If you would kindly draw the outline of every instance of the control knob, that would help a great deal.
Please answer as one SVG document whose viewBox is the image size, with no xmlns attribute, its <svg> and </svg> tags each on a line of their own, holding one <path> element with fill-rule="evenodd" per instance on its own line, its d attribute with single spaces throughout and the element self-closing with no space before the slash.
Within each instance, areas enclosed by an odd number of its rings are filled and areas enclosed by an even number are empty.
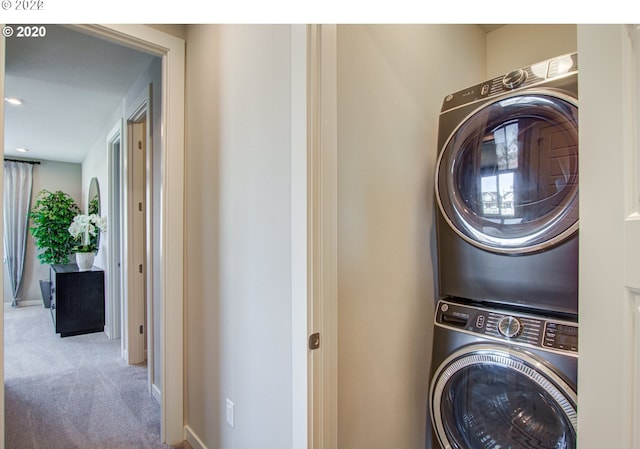
<svg viewBox="0 0 640 449">
<path fill-rule="evenodd" d="M 508 338 L 514 338 L 518 336 L 521 332 L 523 327 L 521 322 L 516 318 L 512 316 L 504 316 L 499 320 L 498 325 L 499 333 Z"/>
<path fill-rule="evenodd" d="M 502 82 L 504 86 L 509 89 L 513 89 L 521 85 L 525 81 L 526 77 L 526 73 L 523 69 L 519 69 L 510 72 L 504 76 Z"/>
</svg>

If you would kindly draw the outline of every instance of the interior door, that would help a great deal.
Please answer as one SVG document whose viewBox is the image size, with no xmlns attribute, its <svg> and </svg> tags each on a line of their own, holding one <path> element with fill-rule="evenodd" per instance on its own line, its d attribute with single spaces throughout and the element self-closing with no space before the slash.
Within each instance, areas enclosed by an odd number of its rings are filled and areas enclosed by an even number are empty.
<svg viewBox="0 0 640 449">
<path fill-rule="evenodd" d="M 127 269 L 127 352 L 127 361 L 130 365 L 146 362 L 146 265 L 146 146 L 146 119 L 136 121 L 130 121 L 128 125 L 128 189 L 127 208 L 128 212 L 127 251 L 128 264 Z"/>
<path fill-rule="evenodd" d="M 580 353 L 578 375 L 579 395 L 579 421 L 578 446 L 582 449 L 596 449 L 604 447 L 640 447 L 640 430 L 637 424 L 640 419 L 640 136 L 640 32 L 635 25 L 578 25 L 578 46 L 581 54 L 580 89 L 581 192 L 580 231 Z"/>
</svg>

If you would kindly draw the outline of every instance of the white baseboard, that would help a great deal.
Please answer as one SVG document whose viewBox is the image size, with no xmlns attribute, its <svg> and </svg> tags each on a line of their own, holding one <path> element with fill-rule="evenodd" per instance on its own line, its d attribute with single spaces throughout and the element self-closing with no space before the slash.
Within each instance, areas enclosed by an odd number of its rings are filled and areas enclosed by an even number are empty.
<svg viewBox="0 0 640 449">
<path fill-rule="evenodd" d="M 41 300 L 18 300 L 17 304 L 20 307 L 35 306 L 40 305 L 44 307 L 43 301 Z"/>
<path fill-rule="evenodd" d="M 184 428 L 185 439 L 191 447 L 193 449 L 207 449 L 203 442 L 202 442 L 187 424 Z"/>
</svg>

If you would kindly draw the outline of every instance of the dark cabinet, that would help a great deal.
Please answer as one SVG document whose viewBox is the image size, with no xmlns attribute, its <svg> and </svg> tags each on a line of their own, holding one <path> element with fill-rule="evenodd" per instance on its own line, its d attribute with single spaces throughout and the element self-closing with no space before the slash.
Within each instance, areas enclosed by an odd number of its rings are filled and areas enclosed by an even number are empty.
<svg viewBox="0 0 640 449">
<path fill-rule="evenodd" d="M 56 333 L 60 333 L 61 337 L 101 331 L 104 331 L 105 314 L 104 309 L 104 270 L 93 268 L 88 271 L 79 271 L 78 266 L 74 264 L 57 264 L 51 265 L 50 275 L 51 281 L 51 301 L 50 310 Z"/>
</svg>

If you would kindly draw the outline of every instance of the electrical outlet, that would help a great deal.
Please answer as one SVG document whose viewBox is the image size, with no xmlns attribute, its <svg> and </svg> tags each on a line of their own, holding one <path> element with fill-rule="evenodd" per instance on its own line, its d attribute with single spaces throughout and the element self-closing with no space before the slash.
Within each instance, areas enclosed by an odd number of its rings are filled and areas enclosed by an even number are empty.
<svg viewBox="0 0 640 449">
<path fill-rule="evenodd" d="M 232 428 L 234 427 L 234 404 L 231 400 L 227 398 L 226 401 L 226 421 L 228 425 Z"/>
</svg>

